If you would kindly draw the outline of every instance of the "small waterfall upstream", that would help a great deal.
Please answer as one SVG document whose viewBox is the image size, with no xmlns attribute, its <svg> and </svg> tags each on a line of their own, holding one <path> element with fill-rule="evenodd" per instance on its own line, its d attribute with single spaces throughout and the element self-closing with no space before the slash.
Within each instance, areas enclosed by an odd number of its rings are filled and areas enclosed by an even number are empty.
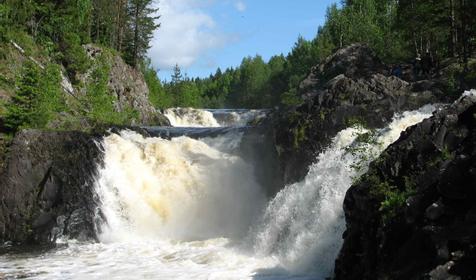
<svg viewBox="0 0 476 280">
<path fill-rule="evenodd" d="M 248 123 L 263 117 L 264 111 L 226 110 L 168 109 L 164 112 L 175 128 L 147 128 L 155 137 L 149 137 L 127 130 L 105 137 L 101 144 L 104 150 L 104 165 L 100 167 L 96 184 L 96 190 L 99 200 L 102 223 L 98 229 L 99 243 L 82 243 L 70 240 L 62 247 L 39 255 L 28 255 L 16 258 L 0 257 L 0 278 L 4 275 L 12 278 L 22 276 L 32 279 L 265 279 L 324 279 L 332 275 L 334 261 L 342 242 L 341 236 L 345 228 L 342 205 L 345 193 L 353 181 L 365 172 L 371 162 L 407 128 L 431 116 L 434 107 L 426 106 L 418 110 L 397 115 L 387 127 L 372 132 L 360 127 L 350 127 L 338 133 L 328 148 L 320 154 L 303 181 L 285 187 L 273 198 L 267 199 L 263 187 L 255 177 L 253 165 L 244 158 L 240 151 L 240 145 Z"/>
<path fill-rule="evenodd" d="M 258 110 L 236 109 L 209 109 L 179 108 L 172 108 L 164 110 L 164 115 L 168 118 L 172 126 L 177 127 L 229 127 L 246 126 L 251 121 L 255 121 L 264 118 L 269 110 Z"/>
</svg>

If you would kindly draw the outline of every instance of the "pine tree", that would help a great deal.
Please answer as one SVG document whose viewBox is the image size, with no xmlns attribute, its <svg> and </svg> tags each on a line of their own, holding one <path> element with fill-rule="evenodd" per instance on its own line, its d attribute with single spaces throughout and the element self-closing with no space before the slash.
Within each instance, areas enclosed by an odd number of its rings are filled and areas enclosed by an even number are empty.
<svg viewBox="0 0 476 280">
<path fill-rule="evenodd" d="M 177 63 L 174 67 L 172 76 L 170 77 L 172 78 L 171 83 L 175 85 L 176 84 L 178 84 L 183 81 L 183 76 L 180 68 Z"/>
<path fill-rule="evenodd" d="M 150 47 L 150 42 L 153 36 L 153 32 L 161 25 L 156 23 L 156 21 L 160 16 L 156 16 L 158 8 L 152 8 L 152 0 L 129 0 L 128 7 L 128 15 L 130 20 L 129 25 L 129 36 L 125 58 L 130 65 L 137 67 L 140 61 L 144 59 L 146 52 Z"/>
<path fill-rule="evenodd" d="M 17 85 L 18 90 L 12 98 L 12 101 L 6 106 L 7 112 L 5 120 L 6 126 L 13 131 L 15 131 L 19 128 L 27 126 L 31 123 L 37 106 L 39 94 L 39 89 L 40 73 L 37 65 L 31 62 L 27 62 L 23 68 L 21 75 L 18 80 Z"/>
</svg>

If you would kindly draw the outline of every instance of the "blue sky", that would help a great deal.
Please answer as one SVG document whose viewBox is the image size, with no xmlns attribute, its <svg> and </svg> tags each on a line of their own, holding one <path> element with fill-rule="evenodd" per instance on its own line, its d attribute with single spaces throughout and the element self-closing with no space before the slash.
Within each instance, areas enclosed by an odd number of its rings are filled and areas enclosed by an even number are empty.
<svg viewBox="0 0 476 280">
<path fill-rule="evenodd" d="M 155 33 L 149 53 L 154 67 L 158 69 L 160 78 L 169 80 L 171 70 L 176 63 L 191 77 L 205 77 L 214 72 L 218 66 L 223 69 L 239 66 L 243 57 L 261 54 L 267 61 L 272 55 L 289 53 L 299 34 L 308 39 L 314 38 L 318 27 L 324 23 L 326 8 L 337 1 L 327 0 L 162 0 L 158 2 L 161 26 Z"/>
</svg>

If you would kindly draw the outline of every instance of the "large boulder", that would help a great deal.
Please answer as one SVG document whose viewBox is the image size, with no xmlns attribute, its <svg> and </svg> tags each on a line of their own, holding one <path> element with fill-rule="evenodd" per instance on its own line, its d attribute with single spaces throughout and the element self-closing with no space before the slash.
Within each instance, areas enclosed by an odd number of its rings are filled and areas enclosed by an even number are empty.
<svg viewBox="0 0 476 280">
<path fill-rule="evenodd" d="M 300 89 L 302 104 L 286 111 L 280 111 L 275 117 L 275 144 L 279 154 L 285 183 L 291 183 L 303 178 L 307 172 L 309 167 L 316 157 L 330 142 L 337 132 L 351 125 L 358 123 L 369 128 L 382 127 L 389 122 L 395 113 L 415 109 L 426 104 L 438 102 L 443 94 L 434 88 L 415 87 L 411 84 L 394 76 L 386 75 L 385 67 L 371 50 L 366 45 L 355 44 L 338 51 L 323 62 L 313 68 L 309 77 L 302 82 Z"/>
<path fill-rule="evenodd" d="M 328 57 L 321 63 L 311 68 L 310 75 L 300 84 L 301 93 L 308 97 L 317 94 L 316 87 L 323 86 L 328 81 L 340 75 L 344 75 L 349 78 L 355 79 L 360 78 L 368 78 L 377 73 L 383 74 L 388 72 L 385 65 L 380 60 L 371 49 L 361 44 L 353 44 L 348 47 L 340 49 L 332 55 Z"/>
<path fill-rule="evenodd" d="M 0 177 L 0 243 L 8 241 L 16 243 L 50 243 L 60 236 L 66 236 L 79 239 L 95 239 L 94 220 L 96 209 L 94 194 L 94 177 L 98 166 L 102 161 L 102 154 L 97 144 L 99 137 L 95 137 L 79 132 L 48 132 L 36 130 L 23 130 L 16 135 L 9 149 L 6 168 Z"/>
<path fill-rule="evenodd" d="M 344 244 L 336 262 L 335 275 L 337 279 L 476 279 L 476 91 L 463 97 L 447 108 L 438 112 L 431 118 L 424 121 L 418 125 L 410 128 L 371 165 L 368 173 L 350 188 L 346 195 L 344 206 L 347 228 L 344 234 Z"/>
</svg>

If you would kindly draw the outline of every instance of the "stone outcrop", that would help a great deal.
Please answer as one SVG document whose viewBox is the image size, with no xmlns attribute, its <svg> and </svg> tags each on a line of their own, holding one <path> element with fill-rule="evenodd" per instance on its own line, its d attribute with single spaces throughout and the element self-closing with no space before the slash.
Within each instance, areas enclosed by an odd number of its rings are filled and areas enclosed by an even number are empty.
<svg viewBox="0 0 476 280">
<path fill-rule="evenodd" d="M 280 157 L 285 183 L 291 183 L 297 181 L 304 177 L 311 163 L 315 160 L 318 153 L 322 151 L 339 131 L 353 124 L 358 123 L 370 128 L 382 127 L 389 122 L 395 113 L 419 108 L 425 104 L 437 102 L 443 94 L 435 87 L 419 87 L 393 76 L 386 75 L 386 68 L 369 48 L 360 44 L 355 44 L 338 51 L 323 62 L 313 68 L 310 75 L 301 83 L 300 92 L 302 99 L 302 104 L 284 112 L 280 112 L 275 118 L 275 144 Z"/>
<path fill-rule="evenodd" d="M 344 235 L 344 244 L 336 264 L 335 275 L 337 279 L 476 279 L 476 92 L 473 91 L 428 119 L 404 132 L 398 141 L 389 147 L 370 167 L 369 172 L 350 188 L 346 195 L 344 205 L 347 229 Z"/>
<path fill-rule="evenodd" d="M 96 212 L 96 208 L 93 189 L 93 180 L 98 164 L 101 164 L 102 154 L 96 142 L 100 137 L 95 137 L 79 132 L 47 132 L 35 130 L 25 130 L 18 133 L 11 144 L 6 168 L 0 177 L 0 242 L 11 241 L 15 243 L 32 243 L 36 244 L 49 243 L 62 235 L 82 240 L 95 238 L 94 223 L 93 219 Z"/>
<path fill-rule="evenodd" d="M 135 123 L 130 124 L 143 125 L 170 125 L 168 119 L 155 109 L 149 100 L 149 90 L 142 73 L 138 70 L 126 64 L 119 55 L 110 54 L 106 56 L 107 64 L 110 68 L 108 86 L 111 93 L 115 99 L 115 107 L 118 112 L 122 112 L 130 108 L 136 110 L 139 114 L 139 120 Z M 88 55 L 93 62 L 97 60 L 104 52 L 104 50 L 93 45 L 86 45 L 85 49 Z M 88 84 L 91 77 L 92 69 L 79 78 L 84 84 Z"/>
</svg>

